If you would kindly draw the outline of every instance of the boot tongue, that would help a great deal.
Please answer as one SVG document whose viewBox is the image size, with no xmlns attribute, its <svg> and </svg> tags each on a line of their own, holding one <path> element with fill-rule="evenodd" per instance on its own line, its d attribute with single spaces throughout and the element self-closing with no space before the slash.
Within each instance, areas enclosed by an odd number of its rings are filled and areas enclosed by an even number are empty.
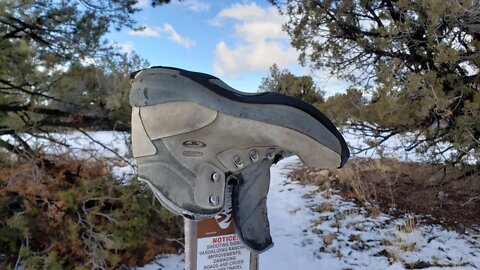
<svg viewBox="0 0 480 270">
<path fill-rule="evenodd" d="M 270 177 L 270 166 L 273 164 L 271 160 L 265 159 L 247 167 L 235 176 L 239 179 L 238 184 L 234 185 L 232 200 L 235 225 L 241 240 L 248 248 L 257 253 L 265 251 L 273 245 L 270 233 L 266 204 L 267 194 L 269 189 Z"/>
</svg>

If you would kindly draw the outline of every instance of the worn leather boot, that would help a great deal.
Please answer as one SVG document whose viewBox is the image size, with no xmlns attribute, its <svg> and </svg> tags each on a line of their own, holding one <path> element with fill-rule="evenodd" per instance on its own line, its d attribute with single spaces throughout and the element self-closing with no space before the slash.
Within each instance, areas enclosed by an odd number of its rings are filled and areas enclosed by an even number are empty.
<svg viewBox="0 0 480 270">
<path fill-rule="evenodd" d="M 191 219 L 213 217 L 223 209 L 226 185 L 234 185 L 232 201 L 234 212 L 234 220 L 242 240 L 252 251 L 261 252 L 272 246 L 267 217 L 266 202 L 269 183 L 269 168 L 274 161 L 284 155 L 297 154 L 307 167 L 334 168 L 343 166 L 349 157 L 349 150 L 342 136 L 328 118 L 314 107 L 295 98 L 272 92 L 249 94 L 237 91 L 212 75 L 167 67 L 153 67 L 133 73 L 130 97 L 132 109 L 132 150 L 137 163 L 139 179 L 146 182 L 163 205 L 171 211 Z"/>
</svg>

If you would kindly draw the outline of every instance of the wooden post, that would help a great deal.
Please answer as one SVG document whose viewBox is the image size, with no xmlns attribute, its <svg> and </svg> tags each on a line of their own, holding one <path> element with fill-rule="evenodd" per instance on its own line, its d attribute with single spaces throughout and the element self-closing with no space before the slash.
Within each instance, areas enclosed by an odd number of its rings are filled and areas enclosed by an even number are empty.
<svg viewBox="0 0 480 270">
<path fill-rule="evenodd" d="M 226 215 L 222 213 L 217 217 L 204 220 L 198 222 L 191 220 L 185 218 L 185 270 L 258 270 L 258 255 L 249 251 L 238 239 L 232 219 L 228 222 L 223 222 Z"/>
<path fill-rule="evenodd" d="M 197 257 L 197 222 L 186 218 L 184 218 L 185 248 L 185 270 L 195 270 L 197 269 L 196 265 Z"/>
</svg>

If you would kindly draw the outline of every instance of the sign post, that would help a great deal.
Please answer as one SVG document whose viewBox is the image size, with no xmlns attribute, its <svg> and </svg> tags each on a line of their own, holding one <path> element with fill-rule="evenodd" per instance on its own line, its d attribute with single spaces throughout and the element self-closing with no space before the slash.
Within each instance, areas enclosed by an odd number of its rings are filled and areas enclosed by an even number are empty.
<svg viewBox="0 0 480 270">
<path fill-rule="evenodd" d="M 185 218 L 185 270 L 258 270 L 258 255 L 249 251 L 238 238 L 235 228 L 232 213 L 231 197 L 227 195 L 225 199 L 225 203 L 223 211 L 215 217 L 199 221 L 195 221 Z M 226 194 L 231 194 L 231 187 L 229 187 Z"/>
</svg>

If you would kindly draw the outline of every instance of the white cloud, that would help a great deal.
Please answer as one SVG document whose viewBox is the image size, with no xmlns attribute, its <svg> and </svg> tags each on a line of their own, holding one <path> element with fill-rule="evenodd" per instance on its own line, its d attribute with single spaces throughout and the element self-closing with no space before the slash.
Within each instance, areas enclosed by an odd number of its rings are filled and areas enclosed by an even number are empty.
<svg viewBox="0 0 480 270">
<path fill-rule="evenodd" d="M 194 46 L 195 44 L 195 42 L 194 41 L 182 36 L 174 29 L 172 25 L 168 24 L 164 24 L 164 26 L 162 30 L 162 32 L 165 32 L 169 34 L 169 36 L 168 38 L 178 44 L 181 45 L 186 48 L 190 48 Z"/>
<path fill-rule="evenodd" d="M 202 12 L 207 11 L 210 9 L 210 5 L 205 2 L 198 0 L 185 0 L 180 2 L 179 3 L 185 6 L 188 10 L 196 12 Z"/>
<path fill-rule="evenodd" d="M 159 34 L 161 33 L 157 30 L 159 29 L 153 29 L 148 27 L 144 27 L 144 28 L 140 30 L 134 31 L 133 30 L 128 32 L 131 35 L 138 36 L 142 36 L 153 37 L 161 35 Z"/>
<path fill-rule="evenodd" d="M 262 21 L 254 21 L 252 22 L 245 22 L 241 24 L 237 24 L 235 27 L 236 32 L 246 39 L 250 42 L 254 42 L 259 40 L 266 39 L 288 40 L 288 34 L 282 30 L 281 23 L 276 22 Z"/>
<path fill-rule="evenodd" d="M 286 48 L 281 43 L 274 41 L 268 41 L 262 40 L 257 42 L 238 45 L 233 48 L 229 48 L 223 41 L 217 44 L 214 57 L 214 71 L 221 75 L 231 76 L 244 71 L 252 71 L 267 70 L 274 62 L 281 67 L 287 67 L 296 62 L 298 54 L 293 48 Z"/>
<path fill-rule="evenodd" d="M 263 8 L 254 3 L 248 4 L 235 4 L 225 9 L 221 10 L 211 23 L 215 25 L 221 26 L 227 21 L 234 21 L 234 31 L 239 40 L 233 45 L 228 46 L 224 40 L 217 44 L 214 55 L 214 71 L 220 75 L 233 75 L 246 71 L 266 71 L 273 63 L 277 63 L 281 67 L 288 67 L 296 63 L 298 56 L 298 52 L 290 46 L 288 36 L 283 30 L 282 26 L 288 19 L 280 15 L 274 7 L 269 7 Z"/>
<path fill-rule="evenodd" d="M 186 48 L 190 48 L 195 45 L 195 41 L 192 40 L 179 34 L 171 24 L 166 23 L 161 27 L 152 28 L 148 27 L 144 27 L 142 30 L 136 31 L 129 31 L 129 35 L 139 36 L 152 37 L 156 37 L 163 36 L 164 33 L 168 39 Z"/>
<path fill-rule="evenodd" d="M 140 8 L 144 8 L 149 6 L 150 2 L 150 0 L 137 0 L 136 7 Z"/>
<path fill-rule="evenodd" d="M 273 10 L 273 14 L 268 14 L 269 15 L 273 15 L 271 19 L 276 19 L 278 14 L 275 9 L 276 8 L 271 7 L 265 9 L 259 6 L 255 3 L 245 4 L 235 3 L 231 7 L 227 8 L 221 10 L 217 16 L 219 18 L 231 18 L 239 20 L 256 20 L 264 18 L 265 20 L 265 15 Z"/>
<path fill-rule="evenodd" d="M 134 50 L 134 46 L 132 41 L 127 41 L 126 43 L 122 43 L 118 44 L 119 47 L 121 52 L 123 53 L 127 53 L 127 54 L 133 51 Z"/>
</svg>

